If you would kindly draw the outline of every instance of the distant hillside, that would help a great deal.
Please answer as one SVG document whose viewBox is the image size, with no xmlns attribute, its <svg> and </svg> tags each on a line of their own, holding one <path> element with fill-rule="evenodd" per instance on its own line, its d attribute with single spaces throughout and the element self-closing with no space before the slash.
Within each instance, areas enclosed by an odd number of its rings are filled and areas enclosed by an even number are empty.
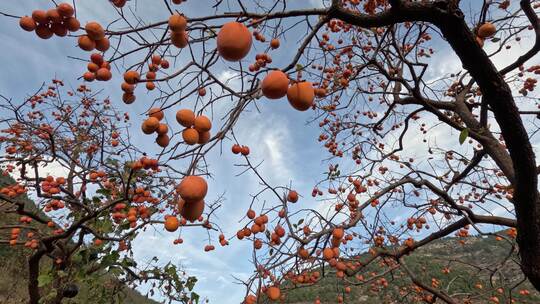
<svg viewBox="0 0 540 304">
<path fill-rule="evenodd" d="M 21 247 L 14 247 L 3 244 L 0 244 L 0 303 L 5 304 L 12 304 L 27 303 L 28 299 L 27 292 L 27 263 L 26 259 L 29 254 L 29 250 Z M 66 299 L 61 303 L 72 304 L 81 304 L 96 303 L 93 298 L 96 292 L 101 292 L 94 287 L 106 284 L 119 284 L 118 280 L 107 274 L 101 278 L 101 282 L 95 282 L 90 286 L 81 284 L 79 293 L 74 299 Z M 155 304 L 159 303 L 149 299 L 138 292 L 128 287 L 124 287 L 119 297 L 112 297 L 105 304 L 119 303 L 140 304 Z M 6 207 L 0 200 L 0 226 L 16 222 L 18 215 L 5 213 Z M 25 201 L 25 209 L 35 211 L 36 209 L 34 203 L 26 197 L 20 199 Z M 14 182 L 11 178 L 0 175 L 0 187 Z M 47 258 L 42 258 L 41 268 L 45 271 L 50 267 L 50 263 Z M 9 231 L 0 231 L 0 235 L 2 239 L 6 239 Z M 46 218 L 45 214 L 40 211 L 41 217 Z"/>
<path fill-rule="evenodd" d="M 458 239 L 452 237 L 436 241 L 416 251 L 412 255 L 405 258 L 405 262 L 409 269 L 426 285 L 431 286 L 432 278 L 438 280 L 438 289 L 443 290 L 453 297 L 462 301 L 467 299 L 472 303 L 495 303 L 489 301 L 489 297 L 496 295 L 502 303 L 510 303 L 509 293 L 501 294 L 496 290 L 502 283 L 510 289 L 525 279 L 518 266 L 516 252 L 509 255 L 511 251 L 511 245 L 504 241 L 497 241 L 493 235 L 485 238 L 479 237 L 466 237 L 464 245 L 459 244 Z M 388 287 L 384 288 L 370 283 L 358 287 L 352 286 L 350 294 L 344 293 L 343 283 L 338 281 L 333 272 L 329 272 L 318 284 L 312 286 L 295 288 L 286 292 L 286 303 L 297 304 L 311 304 L 318 296 L 322 303 L 337 303 L 336 299 L 340 295 L 344 296 L 345 303 L 379 304 L 384 303 L 419 303 L 412 300 L 411 282 L 410 278 L 401 272 L 396 272 L 383 276 L 388 282 Z M 512 299 L 517 303 L 540 303 L 540 295 L 527 280 L 512 291 Z M 367 270 L 362 272 L 365 280 L 370 278 L 372 272 L 381 271 L 370 264 Z M 487 269 L 492 269 L 506 260 L 506 262 L 499 272 L 493 273 Z M 529 295 L 523 296 L 518 293 L 522 288 L 530 291 Z M 445 275 L 442 271 L 443 267 L 448 267 L 451 272 Z M 481 266 L 485 270 L 480 270 L 472 265 Z M 468 298 L 469 293 L 478 295 Z M 490 280 L 495 288 L 491 287 Z M 476 284 L 482 284 L 481 288 Z M 437 303 L 444 303 L 439 300 Z"/>
</svg>

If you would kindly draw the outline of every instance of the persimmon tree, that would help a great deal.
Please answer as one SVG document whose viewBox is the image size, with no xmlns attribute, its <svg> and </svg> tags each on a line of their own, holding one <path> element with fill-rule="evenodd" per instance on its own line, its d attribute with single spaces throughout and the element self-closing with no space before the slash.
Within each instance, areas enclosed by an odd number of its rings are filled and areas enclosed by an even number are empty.
<svg viewBox="0 0 540 304">
<path fill-rule="evenodd" d="M 180 222 L 171 225 L 169 218 L 179 212 L 175 187 L 180 176 L 155 159 L 146 156 L 129 142 L 128 122 L 130 114 L 115 111 L 109 99 L 102 100 L 84 84 L 73 90 L 66 90 L 62 81 L 54 79 L 51 84 L 22 102 L 17 103 L 6 98 L 0 107 L 6 118 L 1 119 L 2 133 L 0 142 L 5 151 L 0 160 L 3 175 L 17 178 L 3 184 L 0 189 L 1 210 L 3 219 L 1 243 L 16 247 L 24 247 L 28 258 L 28 303 L 60 303 L 63 299 L 75 297 L 82 283 L 96 290 L 89 301 L 100 303 L 110 303 L 125 285 L 149 284 L 151 294 L 158 292 L 172 300 L 186 303 L 192 299 L 198 299 L 198 295 L 191 292 L 196 281 L 171 262 L 162 267 L 157 261 L 134 261 L 130 243 L 141 232 L 154 225 L 161 227 L 165 222 L 169 231 L 175 231 L 180 226 L 200 226 L 204 224 Z M 212 229 L 207 221 L 206 228 Z"/>
<path fill-rule="evenodd" d="M 317 9 L 291 1 L 210 1 L 212 14 L 187 15 L 186 10 L 197 1 L 162 1 L 151 4 L 163 7 L 161 21 L 150 20 L 136 9 L 136 1 L 109 1 L 119 16 L 105 25 L 87 19 L 78 30 L 74 7 L 41 8 L 26 16 L 3 13 L 18 19 L 22 28 L 46 39 L 55 35 L 75 39 L 82 50 L 95 53 L 81 59 L 81 75 L 85 81 L 122 79 L 123 103 L 132 104 L 143 91 L 159 92 L 139 132 L 156 135 L 156 143 L 163 148 L 159 159 L 184 163 L 179 175 L 189 176 L 177 189 L 183 219 L 191 217 L 184 210 L 187 205 L 191 211 L 203 209 L 207 186 L 199 176 L 210 175 L 205 155 L 230 141 L 232 153 L 244 155 L 241 166 L 261 180 L 262 190 L 255 194 L 236 238 L 253 242 L 255 271 L 247 282 L 245 303 L 282 299 L 287 289 L 318 282 L 328 264 L 345 285 L 370 284 L 385 274 L 399 272 L 410 278 L 419 301 L 457 303 L 457 299 L 434 284 L 422 282 L 405 266 L 404 256 L 413 255 L 418 248 L 449 235 L 468 236 L 471 229 L 481 235 L 495 228 L 508 230 L 497 237 L 518 245 L 520 269 L 533 286 L 540 291 L 540 206 L 536 159 L 532 144 L 537 131 L 538 104 L 535 89 L 540 68 L 535 60 L 540 49 L 539 1 L 379 0 L 326 0 Z M 250 156 L 249 143 L 236 142 L 235 125 L 247 108 L 255 106 L 263 112 L 268 99 L 286 99 L 295 111 L 311 111 L 305 116 L 322 131 L 318 139 L 329 154 L 326 176 L 315 185 L 311 194 L 295 192 L 293 185 L 271 185 Z M 433 55 L 444 48 L 461 62 L 454 73 L 439 75 L 433 69 L 446 63 L 433 61 Z M 492 301 L 511 300 L 513 287 L 492 285 L 493 290 L 504 290 L 495 295 L 484 295 Z M 155 111 L 176 113 L 177 124 L 162 125 Z M 381 273 L 366 282 L 361 274 L 370 264 L 381 265 Z M 454 138 L 454 144 L 439 144 L 430 137 L 435 132 L 442 138 Z M 302 204 L 310 199 L 324 202 L 324 211 Z M 262 204 L 258 198 L 270 193 L 275 202 Z M 227 68 L 232 78 L 225 81 L 218 74 Z M 227 114 L 223 117 L 211 116 L 216 106 Z M 176 227 L 179 219 L 171 217 L 165 227 Z M 220 235 L 222 246 L 228 240 Z M 368 258 L 359 255 L 367 250 Z"/>
</svg>

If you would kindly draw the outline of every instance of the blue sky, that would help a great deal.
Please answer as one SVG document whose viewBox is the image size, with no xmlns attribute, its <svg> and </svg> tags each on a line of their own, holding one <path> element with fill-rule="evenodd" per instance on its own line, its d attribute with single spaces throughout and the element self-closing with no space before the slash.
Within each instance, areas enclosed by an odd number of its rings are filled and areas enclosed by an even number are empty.
<svg viewBox="0 0 540 304">
<path fill-rule="evenodd" d="M 250 146 L 252 163 L 263 162 L 260 170 L 273 185 L 287 185 L 291 183 L 306 198 L 304 207 L 322 208 L 322 203 L 312 200 L 310 195 L 313 185 L 324 176 L 327 166 L 322 160 L 326 155 L 317 140 L 319 132 L 316 124 L 306 126 L 306 121 L 312 117 L 312 112 L 293 111 L 285 99 L 272 101 L 262 98 L 257 103 L 258 109 L 251 105 L 241 118 L 235 129 L 235 135 L 239 142 Z M 247 278 L 252 272 L 252 265 L 247 257 L 251 256 L 252 243 L 233 241 L 231 246 L 223 247 L 217 246 L 215 251 L 206 254 L 202 249 L 208 242 L 208 234 L 201 229 L 186 229 L 180 233 L 185 243 L 176 246 L 171 243 L 179 234 L 165 232 L 159 229 L 149 229 L 133 244 L 136 259 L 143 261 L 156 256 L 163 261 L 171 260 L 184 266 L 187 272 L 198 277 L 197 291 L 213 303 L 231 304 L 241 302 L 245 291 L 242 286 L 235 284 L 232 277 Z M 21 30 L 16 19 L 0 17 L 0 39 L 3 43 L 3 55 L 0 60 L 3 71 L 0 75 L 0 94 L 20 100 L 53 78 L 63 79 L 67 85 L 78 86 L 77 78 L 85 71 L 85 64 L 67 56 L 86 58 L 90 55 L 76 48 L 76 38 L 62 38 L 54 37 L 48 40 L 41 40 L 34 35 Z M 216 219 L 228 238 L 243 226 L 239 221 L 249 206 L 252 194 L 260 189 L 259 181 L 251 174 L 237 175 L 243 169 L 234 165 L 242 162 L 241 158 L 229 152 L 233 141 L 225 140 L 221 148 L 216 148 L 210 153 L 208 161 L 213 178 L 209 182 L 209 199 L 215 199 L 223 193 L 225 199 Z M 113 70 L 113 81 L 89 84 L 94 90 L 103 89 L 102 97 L 110 96 L 116 107 L 131 114 L 134 130 L 132 134 L 137 134 L 143 113 L 157 96 L 155 92 L 148 93 L 143 89 L 137 89 L 137 101 L 128 107 L 121 102 L 121 92 L 119 88 L 122 70 Z M 77 15 L 82 24 L 94 20 L 104 24 L 117 17 L 107 0 L 97 1 L 77 1 Z M 460 69 L 459 61 L 444 44 L 438 41 L 436 46 L 440 46 L 440 51 L 433 56 L 428 74 L 433 79 Z M 37 8 L 47 9 L 52 7 L 51 1 L 43 0 L 26 1 L 1 1 L 0 11 L 17 15 L 25 15 Z M 161 1 L 137 0 L 136 13 L 144 13 L 145 22 L 167 19 L 168 13 Z M 282 46 L 271 54 L 277 68 L 287 64 L 303 33 L 282 38 Z M 189 17 L 194 17 L 213 14 L 208 8 L 211 1 L 191 1 L 176 7 Z M 429 135 L 429 140 L 439 145 L 452 147 L 457 145 L 458 135 L 455 131 L 449 137 L 447 128 L 435 127 Z M 152 138 L 141 136 L 132 136 L 135 145 L 151 153 L 158 153 Z M 223 80 L 236 76 L 235 72 L 228 68 L 229 64 L 221 60 L 214 71 Z M 406 140 L 411 156 L 415 153 L 419 140 L 414 133 Z M 321 1 L 292 1 L 292 8 L 299 7 L 321 6 Z M 511 53 L 496 58 L 496 65 L 501 66 L 516 56 Z M 217 109 L 212 121 L 219 126 L 220 115 L 227 109 L 226 105 Z M 167 119 L 174 125 L 174 111 L 167 112 Z M 258 204 L 260 209 L 264 199 L 273 200 L 263 196 Z M 250 57 L 263 50 L 253 49 Z M 211 241 L 216 245 L 217 235 L 213 235 Z"/>
</svg>

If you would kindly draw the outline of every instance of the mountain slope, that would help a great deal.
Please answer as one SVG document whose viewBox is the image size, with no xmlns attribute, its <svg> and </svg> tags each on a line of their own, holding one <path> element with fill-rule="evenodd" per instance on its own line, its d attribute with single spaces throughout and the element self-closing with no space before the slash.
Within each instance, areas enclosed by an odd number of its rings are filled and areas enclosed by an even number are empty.
<svg viewBox="0 0 540 304">
<path fill-rule="evenodd" d="M 28 280 L 27 257 L 30 253 L 29 249 L 23 248 L 20 246 L 14 247 L 4 244 L 0 244 L 0 303 L 5 304 L 10 304 L 27 303 L 28 298 L 27 285 Z M 95 303 L 94 298 L 97 292 L 100 292 L 101 288 L 95 288 L 107 284 L 113 284 L 117 286 L 121 283 L 116 278 L 108 274 L 101 277 L 99 282 L 92 282 L 92 284 L 81 284 L 79 293 L 74 299 L 65 299 L 62 303 L 77 304 Z M 120 286 L 119 297 L 110 298 L 106 303 L 155 304 L 158 303 L 142 295 L 137 291 L 125 286 Z M 10 208 L 7 204 L 5 206 L 0 199 L 0 227 L 16 223 L 19 215 L 5 212 Z M 27 196 L 17 198 L 21 201 L 25 202 L 25 210 L 36 212 L 36 206 Z M 9 177 L 0 175 L 0 188 L 6 185 L 13 184 L 14 180 Z M 50 267 L 50 263 L 47 258 L 43 258 L 41 265 L 41 273 L 46 272 Z M 9 229 L 0 230 L 0 239 L 9 239 Z M 39 211 L 38 212 L 42 218 L 48 218 L 43 212 Z M 30 226 L 37 226 L 31 223 Z"/>
<path fill-rule="evenodd" d="M 494 236 L 484 237 L 473 236 L 465 238 L 447 238 L 436 241 L 416 251 L 410 256 L 404 257 L 404 262 L 413 274 L 424 284 L 442 290 L 463 303 L 467 300 L 471 303 L 495 303 L 491 297 L 496 296 L 501 303 L 509 303 L 512 299 L 517 303 L 540 303 L 540 294 L 534 290 L 531 284 L 527 281 L 519 285 L 524 278 L 519 268 L 516 250 L 512 251 L 512 245 L 505 241 L 497 241 Z M 370 265 L 362 273 L 364 281 L 370 281 L 358 286 L 351 286 L 351 293 L 344 293 L 344 283 L 337 279 L 333 271 L 326 271 L 326 275 L 318 284 L 311 286 L 297 286 L 286 292 L 286 303 L 302 304 L 313 303 L 317 296 L 322 303 L 337 303 L 338 296 L 342 296 L 346 303 L 424 303 L 421 296 L 412 288 L 412 281 L 403 271 L 394 271 L 385 275 L 379 276 L 383 268 Z M 527 290 L 531 293 L 527 295 L 519 294 L 519 290 Z M 503 294 L 497 290 L 501 286 L 505 286 Z M 385 287 L 381 278 L 389 284 Z M 445 268 L 449 269 L 448 273 L 442 272 Z M 514 287 L 510 297 L 508 291 Z M 375 279 L 369 280 L 375 275 Z M 442 303 L 439 299 L 436 303 Z"/>
</svg>

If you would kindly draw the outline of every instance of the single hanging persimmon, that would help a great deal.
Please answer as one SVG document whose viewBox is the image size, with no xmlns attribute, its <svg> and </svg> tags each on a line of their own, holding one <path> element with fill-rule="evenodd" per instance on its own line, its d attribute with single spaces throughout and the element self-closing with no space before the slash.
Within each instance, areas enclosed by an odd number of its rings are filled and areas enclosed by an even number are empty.
<svg viewBox="0 0 540 304">
<path fill-rule="evenodd" d="M 46 11 L 42 10 L 34 10 L 32 13 L 32 18 L 36 23 L 40 24 L 44 24 L 48 22 L 47 13 Z"/>
<path fill-rule="evenodd" d="M 203 86 L 202 88 L 199 88 L 198 92 L 199 96 L 204 97 L 206 94 L 206 90 Z"/>
<path fill-rule="evenodd" d="M 272 49 L 276 49 L 279 48 L 280 44 L 280 41 L 276 38 L 275 38 L 271 40 L 270 45 Z"/>
<path fill-rule="evenodd" d="M 100 81 L 107 81 L 111 79 L 112 78 L 112 74 L 109 69 L 105 68 L 100 68 L 96 73 L 96 79 Z"/>
<path fill-rule="evenodd" d="M 101 25 L 99 23 L 95 22 L 90 22 L 86 24 L 85 29 L 87 33 L 88 37 L 95 41 L 103 39 L 105 36 L 105 32 Z"/>
<path fill-rule="evenodd" d="M 96 45 L 94 40 L 90 39 L 87 35 L 83 35 L 78 38 L 78 45 L 82 50 L 87 51 L 91 51 L 95 49 Z"/>
<path fill-rule="evenodd" d="M 163 123 L 160 123 L 157 129 L 156 128 L 156 133 L 159 135 L 163 135 L 168 133 L 168 129 L 169 130 L 167 125 Z"/>
<path fill-rule="evenodd" d="M 479 27 L 477 33 L 478 37 L 484 39 L 488 38 L 492 36 L 496 33 L 496 26 L 489 22 L 486 22 Z"/>
<path fill-rule="evenodd" d="M 150 117 L 144 121 L 142 125 L 142 129 L 145 134 L 150 134 L 154 132 L 159 126 L 159 121 L 158 119 L 154 117 Z"/>
<path fill-rule="evenodd" d="M 113 5 L 119 8 L 121 8 L 126 5 L 127 0 L 113 0 L 111 1 Z"/>
<path fill-rule="evenodd" d="M 42 39 L 47 39 L 51 38 L 54 34 L 50 28 L 47 24 L 39 24 L 36 28 L 36 30 L 35 31 L 37 36 Z"/>
<path fill-rule="evenodd" d="M 333 237 L 337 239 L 342 239 L 344 236 L 344 230 L 341 228 L 334 228 L 332 234 Z"/>
<path fill-rule="evenodd" d="M 197 220 L 203 214 L 205 206 L 205 204 L 204 200 L 200 200 L 193 202 L 186 202 L 185 200 L 181 199 L 179 203 L 180 214 L 187 220 L 191 222 L 193 222 Z"/>
<path fill-rule="evenodd" d="M 166 69 L 168 69 L 170 65 L 170 64 L 166 59 L 162 59 L 160 64 L 161 68 Z"/>
<path fill-rule="evenodd" d="M 242 146 L 241 149 L 241 154 L 244 156 L 248 156 L 250 154 L 250 150 L 248 146 Z"/>
<path fill-rule="evenodd" d="M 185 143 L 189 145 L 193 145 L 199 142 L 199 132 L 196 130 L 192 128 L 187 128 L 182 131 L 182 137 Z"/>
<path fill-rule="evenodd" d="M 201 200 L 203 200 L 206 195 L 208 190 L 208 186 L 205 180 L 199 176 L 191 175 L 185 177 L 180 183 L 177 188 L 178 193 L 185 201 L 190 202 L 195 202 Z"/>
<path fill-rule="evenodd" d="M 28 31 L 30 32 L 35 30 L 37 26 L 37 24 L 34 20 L 34 19 L 28 16 L 24 16 L 20 18 L 19 22 L 20 26 L 23 30 Z"/>
<path fill-rule="evenodd" d="M 154 117 L 161 121 L 164 117 L 164 112 L 159 108 L 151 108 L 148 112 L 148 116 L 150 117 Z"/>
<path fill-rule="evenodd" d="M 91 72 L 85 72 L 83 75 L 83 79 L 86 81 L 90 82 L 94 81 L 96 76 L 95 77 L 95 73 Z"/>
<path fill-rule="evenodd" d="M 242 152 L 242 147 L 240 145 L 236 144 L 234 144 L 231 149 L 233 154 L 238 154 Z"/>
<path fill-rule="evenodd" d="M 173 232 L 177 230 L 179 226 L 179 222 L 177 217 L 171 215 L 166 218 L 165 221 L 164 225 L 166 230 L 170 232 Z"/>
<path fill-rule="evenodd" d="M 95 73 L 96 72 L 100 69 L 100 65 L 99 65 L 95 63 L 92 62 L 88 63 L 87 67 L 88 71 Z"/>
<path fill-rule="evenodd" d="M 146 86 L 145 84 L 146 89 L 150 91 L 155 89 L 155 87 L 156 87 L 154 82 L 150 81 L 146 82 Z"/>
<path fill-rule="evenodd" d="M 170 29 L 175 32 L 185 31 L 185 30 L 187 26 L 187 21 L 185 17 L 176 13 L 169 17 L 168 24 Z"/>
<path fill-rule="evenodd" d="M 270 99 L 278 99 L 284 97 L 287 93 L 289 85 L 289 78 L 286 74 L 279 70 L 274 70 L 269 73 L 263 80 L 261 85 L 261 89 L 264 96 Z"/>
<path fill-rule="evenodd" d="M 176 119 L 179 124 L 187 128 L 189 128 L 194 125 L 195 119 L 195 115 L 193 111 L 189 109 L 182 109 L 177 111 L 176 115 Z"/>
<path fill-rule="evenodd" d="M 211 133 L 208 131 L 204 131 L 206 132 L 199 132 L 199 139 L 197 143 L 199 144 L 203 144 L 207 143 L 210 139 L 211 137 Z"/>
<path fill-rule="evenodd" d="M 333 257 L 334 259 L 334 251 L 330 248 L 325 248 L 323 251 L 323 258 L 328 261 L 332 259 Z"/>
<path fill-rule="evenodd" d="M 136 84 L 140 79 L 140 74 L 136 71 L 130 70 L 132 71 L 126 71 L 128 72 L 124 73 L 124 81 L 129 84 Z"/>
<path fill-rule="evenodd" d="M 266 291 L 266 294 L 270 300 L 275 301 L 279 300 L 280 298 L 281 293 L 279 288 L 275 286 L 270 286 L 272 287 L 268 287 Z"/>
<path fill-rule="evenodd" d="M 297 191 L 292 190 L 290 191 L 289 192 L 287 196 L 287 201 L 292 202 L 290 203 L 295 203 L 297 202 L 299 197 Z"/>
<path fill-rule="evenodd" d="M 171 43 L 175 46 L 179 48 L 184 48 L 188 45 L 189 41 L 189 36 L 187 31 L 185 31 L 173 32 L 175 31 L 171 32 Z"/>
<path fill-rule="evenodd" d="M 228 22 L 221 28 L 217 36 L 217 49 L 220 56 L 228 61 L 238 61 L 246 57 L 250 50 L 252 45 L 252 37 L 248 28 L 240 22 Z"/>
<path fill-rule="evenodd" d="M 60 37 L 64 37 L 67 35 L 68 31 L 68 29 L 61 23 L 53 23 L 51 26 L 51 30 L 56 36 Z"/>
<path fill-rule="evenodd" d="M 57 6 L 57 10 L 58 12 L 61 16 L 66 18 L 71 17 L 74 15 L 74 8 L 68 3 L 61 3 Z"/>
<path fill-rule="evenodd" d="M 131 84 L 127 84 L 126 82 L 123 82 L 121 85 L 122 92 L 123 91 L 127 93 L 133 93 L 135 88 L 135 86 Z"/>
<path fill-rule="evenodd" d="M 156 142 L 160 147 L 165 148 L 169 145 L 170 141 L 170 139 L 168 135 L 166 134 L 159 134 L 156 139 Z M 157 128 L 156 129 L 157 131 Z"/>
<path fill-rule="evenodd" d="M 160 65 L 161 61 L 162 60 L 160 55 L 156 54 L 153 54 L 151 58 L 151 62 L 156 65 Z"/>
<path fill-rule="evenodd" d="M 194 128 L 199 132 L 205 132 L 210 131 L 212 124 L 209 118 L 204 115 L 199 115 L 201 116 L 197 116 L 194 121 Z"/>
<path fill-rule="evenodd" d="M 57 9 L 50 9 L 46 11 L 47 17 L 47 18 L 52 24 L 57 23 L 61 23 L 63 18 L 62 17 L 58 11 Z"/>
<path fill-rule="evenodd" d="M 64 24 L 69 31 L 74 32 L 79 30 L 80 28 L 80 22 L 74 17 L 70 17 L 64 20 Z"/>
<path fill-rule="evenodd" d="M 257 297 L 251 294 L 247 296 L 246 296 L 244 300 L 244 304 L 256 304 L 257 302 Z"/>
<path fill-rule="evenodd" d="M 104 38 L 95 41 L 95 48 L 100 51 L 104 52 L 108 50 L 110 47 L 110 43 L 108 38 L 104 37 Z"/>
<path fill-rule="evenodd" d="M 309 109 L 313 104 L 314 99 L 315 95 L 313 86 L 310 82 L 306 82 L 302 82 L 296 83 L 290 86 L 287 92 L 287 97 L 290 104 L 296 109 L 300 111 L 305 111 Z"/>
<path fill-rule="evenodd" d="M 136 96 L 131 92 L 126 92 L 122 95 L 122 99 L 125 104 L 131 104 L 136 100 Z"/>
</svg>

